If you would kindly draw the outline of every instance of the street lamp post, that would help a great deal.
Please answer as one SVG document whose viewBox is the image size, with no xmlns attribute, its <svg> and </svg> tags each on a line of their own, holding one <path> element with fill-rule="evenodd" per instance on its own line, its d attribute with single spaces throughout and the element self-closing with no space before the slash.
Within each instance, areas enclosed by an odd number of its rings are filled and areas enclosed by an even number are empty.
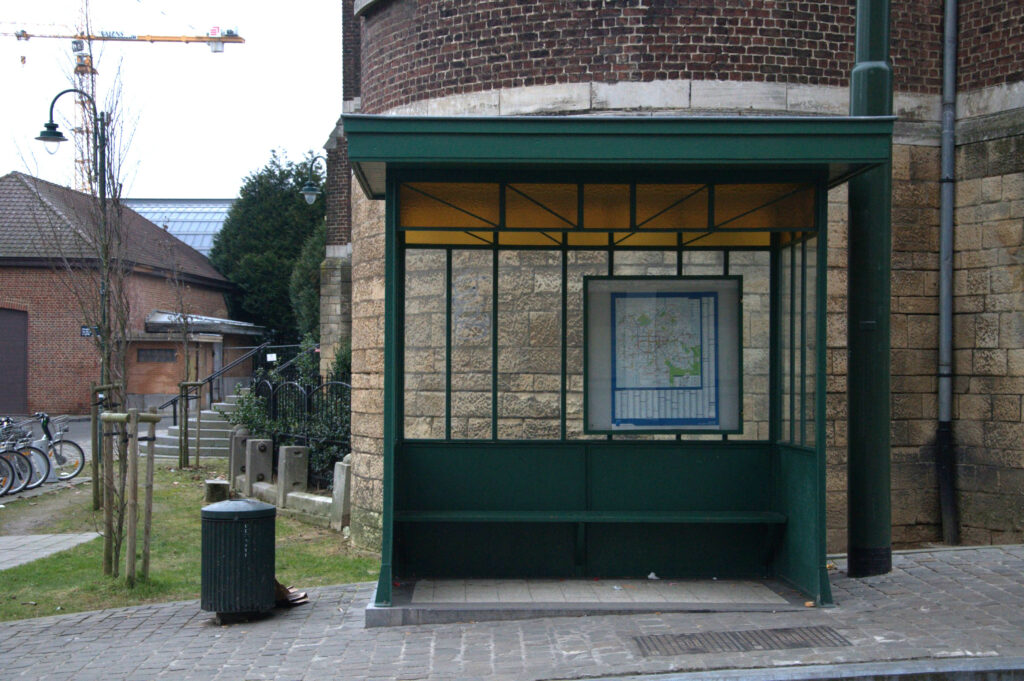
<svg viewBox="0 0 1024 681">
<path fill-rule="evenodd" d="M 110 244 L 108 230 L 106 184 L 106 148 L 107 144 L 106 127 L 110 118 L 106 112 L 98 113 L 95 100 L 88 92 L 74 88 L 69 88 L 58 93 L 52 100 L 49 111 L 49 119 L 36 139 L 47 144 L 47 150 L 51 153 L 55 153 L 59 144 L 68 140 L 54 121 L 54 108 L 57 102 L 64 94 L 75 93 L 89 101 L 94 124 L 93 157 L 94 176 L 98 181 L 98 191 L 100 206 L 99 256 L 100 264 L 100 323 L 98 332 L 101 358 L 101 385 L 107 385 L 109 376 L 109 370 L 106 344 L 108 340 L 108 302 Z"/>
<path fill-rule="evenodd" d="M 317 160 L 322 160 L 326 169 L 328 161 L 323 155 L 317 155 L 309 160 L 309 177 L 300 191 L 307 204 L 312 205 L 316 200 L 318 196 L 322 193 L 318 186 L 314 182 L 314 174 L 315 164 Z"/>
<path fill-rule="evenodd" d="M 64 94 L 75 93 L 89 101 L 93 120 L 93 166 L 94 176 L 97 180 L 100 206 L 100 228 L 98 236 L 100 277 L 100 322 L 98 331 L 101 365 L 100 385 L 107 389 L 110 372 L 108 350 L 109 337 L 108 320 L 108 292 L 110 277 L 110 237 L 108 227 L 106 184 L 106 167 L 107 125 L 110 117 L 106 112 L 98 113 L 95 100 L 91 94 L 79 89 L 71 88 L 59 92 L 51 102 L 48 121 L 36 139 L 46 143 L 48 152 L 55 153 L 60 143 L 67 140 L 54 121 L 53 111 L 56 103 Z M 113 453 L 102 436 L 102 422 L 97 418 L 93 425 L 100 451 L 100 457 L 94 456 L 94 461 L 102 460 L 101 467 L 94 466 L 94 499 L 99 499 L 99 491 L 96 485 L 101 473 L 103 478 L 104 535 L 103 572 L 107 575 L 113 574 Z"/>
</svg>

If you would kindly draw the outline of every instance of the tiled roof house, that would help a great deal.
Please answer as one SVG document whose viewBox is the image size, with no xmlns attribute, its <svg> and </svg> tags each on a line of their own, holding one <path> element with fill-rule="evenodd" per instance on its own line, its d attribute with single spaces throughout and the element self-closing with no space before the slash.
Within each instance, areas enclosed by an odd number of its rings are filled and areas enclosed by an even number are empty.
<svg viewBox="0 0 1024 681">
<path fill-rule="evenodd" d="M 83 413 L 88 410 L 90 382 L 99 382 L 99 355 L 69 278 L 79 277 L 79 284 L 96 281 L 88 272 L 97 266 L 96 249 L 89 243 L 100 207 L 94 197 L 15 171 L 0 178 L 0 370 L 5 388 L 0 393 L 0 413 L 20 414 L 41 410 L 56 413 Z M 129 310 L 128 392 L 130 404 L 144 407 L 177 393 L 177 383 L 184 379 L 183 349 L 174 332 L 146 330 L 146 319 L 155 312 L 179 309 L 177 287 L 181 290 L 186 314 L 222 319 L 228 316 L 224 296 L 231 286 L 200 253 L 125 206 L 112 202 L 107 208 L 117 216 L 110 218 L 124 226 L 124 260 L 131 264 L 127 287 Z M 232 347 L 249 344 L 249 336 L 260 335 L 259 327 L 231 325 L 232 334 L 193 333 L 187 350 L 192 356 L 193 376 L 204 377 L 220 366 Z"/>
</svg>

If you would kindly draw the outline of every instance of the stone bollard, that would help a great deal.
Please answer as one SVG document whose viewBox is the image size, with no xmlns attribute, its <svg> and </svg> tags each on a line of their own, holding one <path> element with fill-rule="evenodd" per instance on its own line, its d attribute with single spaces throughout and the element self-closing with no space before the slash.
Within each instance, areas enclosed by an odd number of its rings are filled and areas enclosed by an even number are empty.
<svg viewBox="0 0 1024 681">
<path fill-rule="evenodd" d="M 347 454 L 342 461 L 335 463 L 334 474 L 334 482 L 330 524 L 333 529 L 340 532 L 345 527 L 350 525 L 350 493 L 351 469 L 350 464 L 351 454 Z"/>
<path fill-rule="evenodd" d="M 225 480 L 209 479 L 205 481 L 205 503 L 209 504 L 228 500 L 229 496 L 229 482 Z"/>
<path fill-rule="evenodd" d="M 236 426 L 231 432 L 230 440 L 229 459 L 229 468 L 228 477 L 230 489 L 233 491 L 238 489 L 237 484 L 237 477 L 244 474 L 246 470 L 246 444 L 249 437 L 249 433 L 248 429 L 241 426 Z"/>
<path fill-rule="evenodd" d="M 287 502 L 287 495 L 291 492 L 303 492 L 307 490 L 308 470 L 308 448 L 300 446 L 281 446 L 279 450 L 277 484 L 277 506 L 285 509 Z"/>
<path fill-rule="evenodd" d="M 245 483 L 243 491 L 246 497 L 252 497 L 254 482 L 270 482 L 272 477 L 273 458 L 272 441 L 268 440 L 249 439 L 246 444 Z"/>
</svg>

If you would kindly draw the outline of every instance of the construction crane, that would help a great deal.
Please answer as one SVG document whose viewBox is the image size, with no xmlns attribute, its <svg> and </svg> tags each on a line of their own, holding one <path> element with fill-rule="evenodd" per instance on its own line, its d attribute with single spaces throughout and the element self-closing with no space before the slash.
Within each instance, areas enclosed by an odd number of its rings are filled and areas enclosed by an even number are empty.
<svg viewBox="0 0 1024 681">
<path fill-rule="evenodd" d="M 24 29 L 12 32 L 0 32 L 0 35 L 12 36 L 19 40 L 29 40 L 33 38 L 60 39 L 67 39 L 84 42 L 97 41 L 142 42 L 157 43 L 207 43 L 215 54 L 223 51 L 224 45 L 230 43 L 240 44 L 246 41 L 234 30 L 228 29 L 221 31 L 219 27 L 215 27 L 205 36 L 175 36 L 153 35 L 137 35 L 118 32 L 102 31 L 95 35 L 79 33 L 74 34 L 30 33 Z"/>
<path fill-rule="evenodd" d="M 30 33 L 28 30 L 0 31 L 0 36 L 12 36 L 21 41 L 27 41 L 33 38 L 50 39 L 70 39 L 75 59 L 74 75 L 80 79 L 80 88 L 93 93 L 95 87 L 94 78 L 97 73 L 93 66 L 91 45 L 93 41 L 164 43 L 206 43 L 213 53 L 223 53 L 225 44 L 241 44 L 246 41 L 233 29 L 223 29 L 214 27 L 204 36 L 135 35 L 114 31 L 101 31 L 95 34 L 88 30 L 88 20 L 85 31 L 64 34 L 53 32 Z M 76 162 L 76 188 L 84 190 L 89 185 L 88 154 L 80 148 Z M 84 133 L 84 139 L 88 141 L 91 130 L 87 129 L 87 123 L 75 127 L 75 133 Z M 80 109 L 85 107 L 85 99 L 79 98 Z M 86 86 L 85 81 L 91 81 Z M 88 13 L 87 7 L 83 12 Z M 22 63 L 26 62 L 22 56 Z"/>
</svg>

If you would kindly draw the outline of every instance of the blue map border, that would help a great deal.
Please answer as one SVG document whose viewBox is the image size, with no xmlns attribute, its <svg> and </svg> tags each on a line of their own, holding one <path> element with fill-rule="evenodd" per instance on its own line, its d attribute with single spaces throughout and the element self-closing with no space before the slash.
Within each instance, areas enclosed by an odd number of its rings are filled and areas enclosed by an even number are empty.
<svg viewBox="0 0 1024 681">
<path fill-rule="evenodd" d="M 718 425 L 720 421 L 719 402 L 719 365 L 718 291 L 708 291 L 686 292 L 680 291 L 657 291 L 653 292 L 610 292 L 611 362 L 611 422 L 613 426 L 629 425 L 642 426 L 657 426 Z M 699 334 L 702 349 L 701 354 L 703 364 L 704 352 L 704 325 L 703 306 L 707 298 L 713 303 L 714 337 L 714 416 L 702 418 L 616 418 L 616 392 L 621 391 L 636 391 L 640 390 L 661 391 L 684 391 L 705 390 L 702 370 L 700 387 L 628 388 L 617 387 L 616 324 L 616 303 L 619 298 L 669 298 L 671 297 L 697 298 L 701 306 L 700 317 L 701 328 Z"/>
</svg>

